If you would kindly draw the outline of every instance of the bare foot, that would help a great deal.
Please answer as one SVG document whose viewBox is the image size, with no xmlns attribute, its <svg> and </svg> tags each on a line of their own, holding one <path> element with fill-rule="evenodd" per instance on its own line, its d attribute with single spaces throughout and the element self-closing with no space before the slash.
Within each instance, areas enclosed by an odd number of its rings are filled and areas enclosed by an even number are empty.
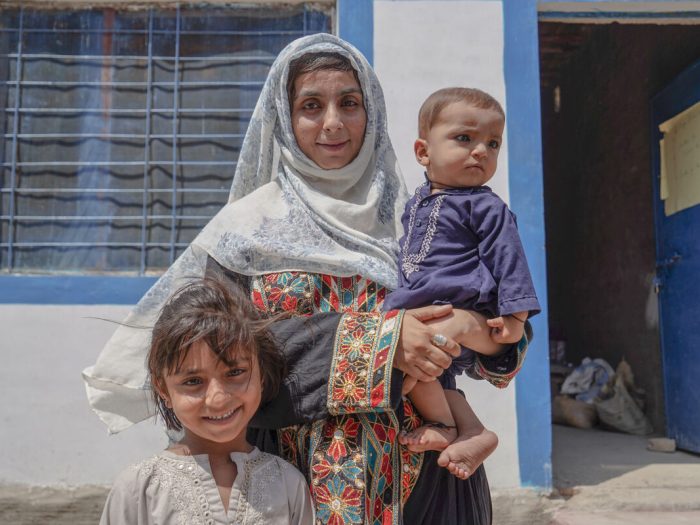
<svg viewBox="0 0 700 525">
<path fill-rule="evenodd" d="M 467 479 L 484 461 L 496 448 L 498 444 L 498 437 L 493 431 L 485 430 L 482 432 L 473 436 L 465 435 L 460 435 L 448 446 L 444 449 L 438 458 L 438 465 L 447 468 L 452 474 L 461 479 Z"/>
<path fill-rule="evenodd" d="M 439 451 L 443 450 L 458 437 L 457 429 L 453 427 L 444 427 L 429 425 L 423 425 L 410 432 L 401 432 L 399 435 L 399 442 L 407 447 L 411 452 L 424 452 L 430 450 Z"/>
</svg>

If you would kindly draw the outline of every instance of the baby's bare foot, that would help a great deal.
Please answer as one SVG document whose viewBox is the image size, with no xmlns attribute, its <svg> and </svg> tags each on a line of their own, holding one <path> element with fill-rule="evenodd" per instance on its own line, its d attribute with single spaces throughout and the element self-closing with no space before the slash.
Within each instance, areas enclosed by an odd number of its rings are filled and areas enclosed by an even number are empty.
<svg viewBox="0 0 700 525">
<path fill-rule="evenodd" d="M 438 451 L 442 451 L 457 438 L 457 431 L 455 427 L 432 425 L 428 425 L 421 426 L 410 432 L 401 432 L 399 436 L 399 442 L 407 447 L 411 452 L 422 452 L 430 450 Z"/>
<path fill-rule="evenodd" d="M 461 479 L 466 479 L 474 473 L 474 472 L 496 448 L 498 444 L 498 438 L 495 433 L 485 430 L 481 433 L 473 436 L 459 436 L 448 446 L 443 450 L 438 459 L 439 465 L 448 469 L 450 473 Z"/>
</svg>

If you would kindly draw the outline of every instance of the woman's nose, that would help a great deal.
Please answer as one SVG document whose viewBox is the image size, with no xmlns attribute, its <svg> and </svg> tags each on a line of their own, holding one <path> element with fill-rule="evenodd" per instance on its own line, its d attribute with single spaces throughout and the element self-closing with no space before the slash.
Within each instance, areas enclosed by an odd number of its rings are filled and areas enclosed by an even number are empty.
<svg viewBox="0 0 700 525">
<path fill-rule="evenodd" d="M 324 130 L 329 131 L 335 131 L 343 127 L 342 119 L 341 118 L 340 113 L 337 108 L 332 105 L 329 105 L 326 110 L 324 114 L 324 119 L 323 124 Z"/>
</svg>

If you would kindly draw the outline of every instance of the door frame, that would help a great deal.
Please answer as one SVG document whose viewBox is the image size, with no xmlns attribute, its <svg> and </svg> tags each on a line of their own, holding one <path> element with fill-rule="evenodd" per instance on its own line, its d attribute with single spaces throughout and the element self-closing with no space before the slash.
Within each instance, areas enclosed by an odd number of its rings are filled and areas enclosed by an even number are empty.
<svg viewBox="0 0 700 525">
<path fill-rule="evenodd" d="M 522 370 L 516 383 L 516 403 L 520 476 L 522 485 L 548 489 L 552 487 L 551 438 L 551 413 L 549 383 L 549 365 L 547 307 L 547 279 L 545 241 L 538 31 L 538 21 L 550 21 L 576 23 L 674 23 L 696 21 L 700 24 L 700 4 L 696 2 L 666 2 L 642 0 L 627 0 L 612 2 L 601 0 L 502 0 L 504 27 L 504 66 L 508 120 L 508 138 L 510 206 L 518 216 L 520 232 L 542 308 L 542 314 L 532 320 L 536 337 L 530 349 L 526 365 Z"/>
</svg>

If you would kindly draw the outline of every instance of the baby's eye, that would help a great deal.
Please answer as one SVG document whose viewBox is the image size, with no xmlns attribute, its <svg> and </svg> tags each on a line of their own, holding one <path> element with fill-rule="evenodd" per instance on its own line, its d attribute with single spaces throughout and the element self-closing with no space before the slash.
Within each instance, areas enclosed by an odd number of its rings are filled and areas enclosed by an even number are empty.
<svg viewBox="0 0 700 525">
<path fill-rule="evenodd" d="M 471 140 L 470 136 L 466 134 L 462 134 L 455 137 L 456 140 L 462 142 L 470 142 Z"/>
<path fill-rule="evenodd" d="M 491 140 L 488 145 L 489 145 L 489 147 L 493 149 L 497 149 L 500 147 L 500 143 L 496 140 Z"/>
</svg>

